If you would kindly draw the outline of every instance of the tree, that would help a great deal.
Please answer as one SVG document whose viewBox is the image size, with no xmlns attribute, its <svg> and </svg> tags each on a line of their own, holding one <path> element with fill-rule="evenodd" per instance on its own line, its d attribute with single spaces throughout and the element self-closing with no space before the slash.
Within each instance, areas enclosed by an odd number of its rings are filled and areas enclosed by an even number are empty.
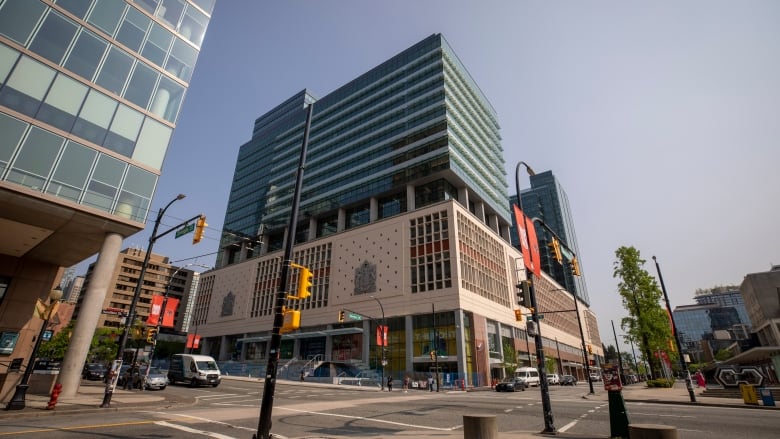
<svg viewBox="0 0 780 439">
<path fill-rule="evenodd" d="M 554 358 L 550 356 L 549 356 L 545 358 L 545 370 L 547 374 L 555 373 L 557 360 Z"/>
<path fill-rule="evenodd" d="M 69 346 L 71 333 L 72 333 L 74 323 L 72 320 L 67 326 L 52 336 L 50 340 L 41 343 L 38 352 L 38 357 L 52 359 L 62 359 Z"/>
<path fill-rule="evenodd" d="M 513 376 L 515 371 L 519 366 L 519 362 L 517 352 L 511 339 L 504 339 L 502 344 L 503 352 L 503 359 L 504 357 L 503 365 L 505 372 L 505 376 Z"/>
<path fill-rule="evenodd" d="M 614 360 L 616 363 L 618 357 L 616 347 L 613 345 L 606 345 L 602 344 L 602 348 L 604 349 L 604 354 L 605 360 L 609 361 L 610 360 Z"/>
<path fill-rule="evenodd" d="M 642 267 L 646 261 L 640 257 L 640 252 L 633 247 L 623 247 L 617 249 L 615 253 L 617 259 L 614 263 L 613 277 L 620 279 L 618 290 L 622 298 L 622 304 L 630 315 L 621 320 L 621 328 L 628 333 L 627 339 L 636 344 L 646 359 L 650 360 L 651 373 L 653 377 L 661 376 L 660 361 L 652 354 L 660 350 L 666 350 L 668 341 L 672 338 L 667 312 L 660 304 L 662 292 L 655 279 Z"/>
</svg>

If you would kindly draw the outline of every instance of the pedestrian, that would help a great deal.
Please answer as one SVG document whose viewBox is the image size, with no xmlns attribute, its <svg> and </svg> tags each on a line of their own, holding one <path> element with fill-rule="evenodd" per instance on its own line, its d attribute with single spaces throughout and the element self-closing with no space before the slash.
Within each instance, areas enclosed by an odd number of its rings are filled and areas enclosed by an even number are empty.
<svg viewBox="0 0 780 439">
<path fill-rule="evenodd" d="M 433 392 L 433 384 L 434 380 L 432 375 L 429 375 L 428 379 L 428 383 L 429 391 L 432 392 Z"/>
<path fill-rule="evenodd" d="M 697 383 L 697 387 L 706 387 L 706 381 L 704 376 L 699 369 L 697 371 L 694 376 Z"/>
<path fill-rule="evenodd" d="M 392 376 L 388 376 L 387 379 L 387 385 L 388 391 L 392 392 L 393 378 Z"/>
<path fill-rule="evenodd" d="M 300 376 L 300 380 L 301 382 L 305 381 L 305 373 L 303 369 L 301 369 Z"/>
<path fill-rule="evenodd" d="M 410 380 L 409 376 L 405 376 L 404 378 L 403 385 L 403 389 L 404 393 L 407 393 L 408 391 Z"/>
</svg>

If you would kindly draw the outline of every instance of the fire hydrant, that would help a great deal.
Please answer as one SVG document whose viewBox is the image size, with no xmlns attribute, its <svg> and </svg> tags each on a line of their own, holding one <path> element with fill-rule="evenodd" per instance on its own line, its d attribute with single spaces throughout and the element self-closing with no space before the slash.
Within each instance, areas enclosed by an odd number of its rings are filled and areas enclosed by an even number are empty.
<svg viewBox="0 0 780 439">
<path fill-rule="evenodd" d="M 49 402 L 48 403 L 46 409 L 49 410 L 53 410 L 55 407 L 58 400 L 58 398 L 62 390 L 62 384 L 60 383 L 56 383 L 53 388 L 52 391 Z"/>
</svg>

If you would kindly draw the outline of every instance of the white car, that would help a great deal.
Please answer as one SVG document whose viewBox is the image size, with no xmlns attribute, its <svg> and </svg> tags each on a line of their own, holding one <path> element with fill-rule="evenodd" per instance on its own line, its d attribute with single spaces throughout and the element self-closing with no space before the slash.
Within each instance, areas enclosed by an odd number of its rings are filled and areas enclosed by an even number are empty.
<svg viewBox="0 0 780 439">
<path fill-rule="evenodd" d="M 557 374 L 552 373 L 546 375 L 548 384 L 551 384 L 556 385 L 560 384 L 560 376 Z"/>
</svg>

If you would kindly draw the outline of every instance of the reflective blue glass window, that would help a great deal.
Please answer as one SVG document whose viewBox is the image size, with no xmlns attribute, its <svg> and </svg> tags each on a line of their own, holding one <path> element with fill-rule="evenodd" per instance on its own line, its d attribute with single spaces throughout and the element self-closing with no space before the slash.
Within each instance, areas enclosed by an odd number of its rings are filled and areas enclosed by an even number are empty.
<svg viewBox="0 0 780 439">
<path fill-rule="evenodd" d="M 138 61 L 129 81 L 124 97 L 128 100 L 145 109 L 147 108 L 158 78 L 160 74 L 142 62 Z"/>
<path fill-rule="evenodd" d="M 193 3 L 197 5 L 203 9 L 206 13 L 211 14 L 215 5 L 215 0 L 192 0 L 192 4 Z"/>
<path fill-rule="evenodd" d="M 109 97 L 93 89 L 89 93 L 89 94 L 72 129 L 72 133 L 96 144 L 102 145 L 104 139 L 109 125 L 117 106 L 117 102 Z"/>
<path fill-rule="evenodd" d="M 119 198 L 116 209 L 116 214 L 141 222 L 145 219 L 157 179 L 156 175 L 134 166 L 129 166 L 127 174 Z"/>
<path fill-rule="evenodd" d="M 0 91 L 0 104 L 4 105 L 31 117 L 34 116 L 54 77 L 55 71 L 39 62 L 25 56 L 23 56 L 14 69 L 6 84 Z"/>
<path fill-rule="evenodd" d="M 164 65 L 165 59 L 173 39 L 173 34 L 157 23 L 152 23 L 152 27 L 140 55 L 145 57 L 154 63 L 161 67 Z"/>
<path fill-rule="evenodd" d="M 83 19 L 85 17 L 90 5 L 91 5 L 92 0 L 56 0 L 56 4 L 79 18 Z"/>
<path fill-rule="evenodd" d="M 97 151 L 72 141 L 68 141 L 61 157 L 56 166 L 50 182 L 47 188 L 46 192 L 72 201 L 78 202 L 87 180 L 88 175 L 97 155 Z"/>
<path fill-rule="evenodd" d="M 197 59 L 198 51 L 181 40 L 177 38 L 174 42 L 171 52 L 165 67 L 166 70 L 186 82 L 189 82 Z"/>
<path fill-rule="evenodd" d="M 106 148 L 131 158 L 135 146 L 135 142 L 142 124 L 144 117 L 142 114 L 122 104 L 120 104 L 113 119 L 106 138 L 103 144 Z"/>
<path fill-rule="evenodd" d="M 29 48 L 32 51 L 57 64 L 59 64 L 77 31 L 78 27 L 75 23 L 52 10 L 45 18 L 39 29 L 33 38 Z"/>
<path fill-rule="evenodd" d="M 116 36 L 117 41 L 118 41 L 134 51 L 138 52 L 144 39 L 151 21 L 152 20 L 135 8 L 129 8 L 127 13 L 120 26 Z"/>
<path fill-rule="evenodd" d="M 82 103 L 88 92 L 88 87 L 79 82 L 60 73 L 56 77 L 54 82 L 38 112 L 36 118 L 42 121 L 50 124 L 64 131 L 70 131 L 75 121 Z"/>
<path fill-rule="evenodd" d="M 117 193 L 117 189 L 125 170 L 126 164 L 119 160 L 101 153 L 99 158 L 87 187 L 87 191 L 83 199 L 82 204 L 98 208 L 106 211 L 110 211 Z"/>
<path fill-rule="evenodd" d="M 159 3 L 159 0 L 135 0 L 134 3 L 138 5 L 143 9 L 150 13 L 150 14 L 154 14 L 155 11 Z"/>
<path fill-rule="evenodd" d="M 200 47 L 202 43 L 209 20 L 207 16 L 193 7 L 188 6 L 181 23 L 180 32 L 185 38 L 197 46 Z"/>
<path fill-rule="evenodd" d="M 25 46 L 32 32 L 43 14 L 47 8 L 44 4 L 38 1 L 20 0 L 7 0 L 0 7 L 0 34 L 1 34 L 13 40 L 21 45 Z"/>
<path fill-rule="evenodd" d="M 95 82 L 108 90 L 120 96 L 133 64 L 133 58 L 127 53 L 115 46 L 112 46 L 104 62 L 99 71 Z"/>
<path fill-rule="evenodd" d="M 82 29 L 63 66 L 78 75 L 88 80 L 92 80 L 99 64 L 108 45 L 106 41 L 89 31 Z"/>
<path fill-rule="evenodd" d="M 166 77 L 162 77 L 152 103 L 151 110 L 153 113 L 171 122 L 175 122 L 177 117 L 184 93 L 185 88 Z"/>
<path fill-rule="evenodd" d="M 19 56 L 19 52 L 7 46 L 0 44 L 0 85 L 1 87 L 17 60 Z"/>
<path fill-rule="evenodd" d="M 162 19 L 173 28 L 177 28 L 184 9 L 184 4 L 183 0 L 162 0 L 162 7 L 159 8 L 156 15 Z"/>
<path fill-rule="evenodd" d="M 0 179 L 12 157 L 15 150 L 28 126 L 28 124 L 22 121 L 0 113 Z"/>
<path fill-rule="evenodd" d="M 51 172 L 53 166 L 64 140 L 62 137 L 36 127 L 32 127 L 20 150 L 12 164 L 6 179 L 13 182 L 38 190 L 42 191 L 46 180 Z"/>
<path fill-rule="evenodd" d="M 96 2 L 87 20 L 90 23 L 101 29 L 109 35 L 113 36 L 115 32 L 126 6 L 124 0 L 101 0 Z"/>
<path fill-rule="evenodd" d="M 146 116 L 132 159 L 156 169 L 161 169 L 162 164 L 172 132 L 171 128 L 157 121 L 150 117 Z"/>
</svg>

